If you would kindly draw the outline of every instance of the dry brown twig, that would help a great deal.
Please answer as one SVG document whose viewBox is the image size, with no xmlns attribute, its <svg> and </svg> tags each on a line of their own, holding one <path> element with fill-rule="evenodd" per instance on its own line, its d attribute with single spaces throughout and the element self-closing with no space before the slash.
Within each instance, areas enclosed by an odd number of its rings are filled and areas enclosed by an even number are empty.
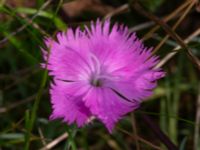
<svg viewBox="0 0 200 150">
<path fill-rule="evenodd" d="M 180 16 L 180 12 L 189 4 L 188 0 L 186 3 L 184 3 L 180 6 L 174 11 L 170 14 L 165 17 L 161 17 L 164 22 L 167 22 L 171 20 L 171 19 L 175 19 L 175 18 Z M 133 32 L 147 28 L 152 26 L 156 24 L 155 23 L 154 21 L 149 21 L 144 23 L 143 23 L 130 28 L 129 31 L 132 32 Z M 148 39 L 151 38 L 153 33 L 161 27 L 158 25 L 157 25 L 148 32 L 144 35 L 142 39 L 143 41 Z"/>
<path fill-rule="evenodd" d="M 177 8 L 171 13 L 162 19 L 164 21 L 162 22 L 167 22 L 174 18 L 178 15 L 179 15 L 180 12 L 186 7 L 190 4 L 190 1 L 185 1 L 184 3 Z M 142 39 L 143 41 L 148 39 L 151 38 L 153 33 L 161 27 L 158 25 L 155 26 L 155 27 L 150 30 L 150 31 L 146 33 Z"/>
<path fill-rule="evenodd" d="M 196 65 L 199 70 L 200 70 L 200 62 L 198 58 L 194 55 L 189 47 L 183 42 L 182 38 L 169 27 L 166 23 L 161 20 L 156 16 L 149 12 L 148 12 L 142 8 L 139 4 L 140 3 L 134 2 L 132 2 L 134 3 L 130 6 L 134 9 L 139 13 L 143 15 L 151 20 L 152 20 L 163 28 L 165 32 L 169 34 L 182 48 L 186 50 L 188 56 L 192 62 Z"/>
<path fill-rule="evenodd" d="M 167 22 L 171 20 L 171 19 L 175 19 L 175 18 L 180 16 L 181 11 L 189 4 L 189 1 L 187 1 L 173 11 L 172 13 L 164 17 L 161 17 L 164 22 Z M 154 21 L 149 21 L 144 23 L 143 23 L 135 26 L 129 29 L 130 32 L 133 32 L 147 28 L 152 26 L 156 24 L 155 23 Z M 157 25 L 154 27 L 148 32 L 143 36 L 142 41 L 146 40 L 150 38 L 151 38 L 153 33 L 161 27 L 158 25 Z"/>
<path fill-rule="evenodd" d="M 39 127 L 38 126 L 38 130 L 41 140 L 42 143 L 45 147 L 46 145 L 47 144 L 45 140 L 44 135 L 41 128 Z"/>
<path fill-rule="evenodd" d="M 164 22 L 167 22 L 172 19 L 178 16 L 179 15 L 180 17 L 180 14 L 179 13 L 192 2 L 188 1 L 185 1 L 185 3 L 184 3 L 174 10 L 172 13 L 165 17 L 163 19 Z M 129 9 L 129 4 L 125 4 L 115 9 L 109 13 L 105 16 L 104 15 L 104 20 L 112 17 L 119 14 L 127 12 L 131 9 Z M 143 23 L 135 26 L 129 29 L 130 32 L 133 32 L 147 28 L 152 26 L 156 24 L 155 23 L 154 21 L 149 21 L 144 23 Z M 145 35 L 143 38 L 143 40 L 145 40 L 151 37 L 151 35 L 161 26 L 157 25 L 151 30 L 146 34 Z"/>
<path fill-rule="evenodd" d="M 136 139 L 145 144 L 156 150 L 162 150 L 162 148 L 158 147 L 160 146 L 155 145 L 148 141 L 138 136 L 136 137 L 132 135 L 132 134 L 127 131 L 123 129 L 118 127 L 117 129 L 124 133 L 128 135 L 134 140 L 136 140 Z"/>
<path fill-rule="evenodd" d="M 129 32 L 133 33 L 131 32 L 134 32 L 148 28 L 156 24 L 152 21 L 148 21 L 150 22 L 144 22 L 146 23 L 139 24 L 130 28 L 129 31 Z"/>
<path fill-rule="evenodd" d="M 173 26 L 172 29 L 174 32 L 175 30 L 178 26 L 183 20 L 190 11 L 195 4 L 195 3 L 193 0 L 190 5 L 189 5 L 187 9 L 186 7 L 186 9 L 181 16 Z M 170 36 L 168 35 L 166 35 L 163 39 L 154 49 L 152 53 L 155 54 L 167 40 Z"/>
<path fill-rule="evenodd" d="M 129 4 L 125 4 L 115 9 L 107 14 L 106 15 L 104 18 L 105 19 L 111 18 L 113 16 L 120 14 L 124 12 L 127 12 L 129 9 Z"/>
<path fill-rule="evenodd" d="M 51 142 L 45 146 L 40 149 L 41 150 L 49 150 L 56 146 L 57 144 L 64 140 L 68 137 L 68 133 L 65 133 L 55 139 Z"/>
<path fill-rule="evenodd" d="M 154 69 L 159 68 L 161 67 L 165 64 L 178 53 L 181 48 L 181 46 L 178 46 L 176 47 L 162 59 L 155 67 L 156 68 Z M 184 43 L 187 44 L 195 37 L 199 35 L 200 35 L 200 28 L 198 29 L 189 36 L 184 40 Z"/>
<path fill-rule="evenodd" d="M 41 33 L 46 36 L 48 36 L 50 35 L 37 24 L 38 23 L 33 22 L 33 20 L 29 19 L 26 14 L 20 14 L 21 17 L 27 21 L 25 22 L 29 22 L 28 23 L 33 25 L 34 28 L 40 31 L 40 33 Z"/>
</svg>

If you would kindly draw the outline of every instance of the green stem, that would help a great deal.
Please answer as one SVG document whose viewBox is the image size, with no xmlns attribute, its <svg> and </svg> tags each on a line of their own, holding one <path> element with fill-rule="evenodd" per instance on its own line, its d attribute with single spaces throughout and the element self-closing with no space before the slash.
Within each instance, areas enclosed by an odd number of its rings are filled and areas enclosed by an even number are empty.
<svg viewBox="0 0 200 150">
<path fill-rule="evenodd" d="M 67 150 L 73 149 L 71 150 L 77 150 L 77 147 L 75 142 L 75 138 L 77 131 L 75 127 L 70 127 L 72 128 L 68 127 L 67 128 L 67 132 L 69 135 L 68 139 L 67 140 Z"/>
</svg>

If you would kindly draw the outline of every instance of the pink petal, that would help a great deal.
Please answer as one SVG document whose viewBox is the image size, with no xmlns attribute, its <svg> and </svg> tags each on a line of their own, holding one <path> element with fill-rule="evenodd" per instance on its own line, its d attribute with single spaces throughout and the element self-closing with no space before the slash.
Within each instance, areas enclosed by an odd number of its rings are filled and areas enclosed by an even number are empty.
<svg viewBox="0 0 200 150">
<path fill-rule="evenodd" d="M 91 113 L 89 109 L 85 105 L 82 100 L 82 96 L 83 96 L 86 91 L 87 93 L 88 88 L 87 86 L 83 86 L 83 84 L 79 83 L 69 83 L 61 81 L 55 81 L 55 84 L 52 84 L 52 86 L 50 92 L 51 96 L 51 100 L 53 111 L 50 117 L 50 119 L 54 119 L 63 118 L 64 121 L 70 123 L 68 124 L 76 123 L 80 127 L 84 125 L 91 116 Z"/>
<path fill-rule="evenodd" d="M 87 60 L 89 56 L 88 51 L 89 51 L 88 44 L 88 40 L 87 36 L 78 29 L 77 29 L 75 33 L 71 30 L 73 29 L 68 29 L 67 33 L 59 33 L 57 34 L 57 38 L 58 42 L 57 42 L 52 39 L 46 39 L 45 43 L 49 49 L 49 58 L 47 64 L 48 64 L 47 68 L 50 72 L 50 75 L 54 76 L 59 79 L 68 80 L 73 80 L 73 81 L 77 80 L 81 80 L 84 78 L 88 77 L 88 73 L 90 69 Z M 44 57 L 44 58 L 47 62 L 47 55 L 48 54 L 43 51 Z"/>
<path fill-rule="evenodd" d="M 129 78 L 124 78 L 126 77 L 116 80 L 111 80 L 106 82 L 104 86 L 109 87 L 117 91 L 122 95 L 129 99 L 130 100 L 136 100 L 141 102 L 144 99 L 152 95 L 153 94 L 152 90 L 157 86 L 156 81 L 164 76 L 164 72 L 160 71 L 154 71 L 150 70 L 152 71 L 148 71 L 138 74 L 136 74 L 136 73 Z"/>
<path fill-rule="evenodd" d="M 98 88 L 94 87 L 90 89 L 90 90 L 87 94 L 87 95 L 83 97 L 84 102 L 85 100 L 85 105 L 89 108 L 92 114 L 93 114 L 104 123 L 110 133 L 111 133 L 114 126 L 119 119 L 127 113 L 132 111 L 138 107 L 139 105 L 139 103 L 131 103 L 125 100 L 112 91 L 111 89 L 107 88 Z"/>
</svg>

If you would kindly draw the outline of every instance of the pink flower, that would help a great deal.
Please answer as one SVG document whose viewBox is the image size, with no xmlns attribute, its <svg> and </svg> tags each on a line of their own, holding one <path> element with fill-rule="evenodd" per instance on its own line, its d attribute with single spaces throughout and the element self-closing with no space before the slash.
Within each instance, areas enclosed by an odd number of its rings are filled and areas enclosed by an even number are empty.
<svg viewBox="0 0 200 150">
<path fill-rule="evenodd" d="M 98 20 L 97 22 L 91 24 L 91 30 L 87 26 L 84 32 L 77 28 L 74 33 L 70 27 L 65 34 L 65 32 L 61 32 L 57 34 L 57 40 L 47 39 L 45 42 L 49 50 L 49 58 L 47 55 L 47 51 L 43 51 L 44 58 L 47 63 L 47 68 L 49 71 L 49 75 L 53 76 L 53 81 L 50 92 L 53 111 L 50 117 L 52 119 L 62 118 L 66 122 L 69 124 L 76 123 L 80 127 L 88 123 L 91 117 L 95 117 L 104 123 L 110 133 L 116 123 L 116 122 L 126 114 L 138 108 L 142 100 L 146 98 L 152 94 L 152 89 L 156 88 L 156 80 L 164 76 L 164 73 L 159 69 L 152 69 L 158 61 L 158 58 L 154 56 L 151 57 L 151 49 L 144 47 L 141 41 L 135 35 L 128 32 L 128 28 L 115 24 L 110 30 L 110 21 L 108 20 L 103 23 Z"/>
</svg>

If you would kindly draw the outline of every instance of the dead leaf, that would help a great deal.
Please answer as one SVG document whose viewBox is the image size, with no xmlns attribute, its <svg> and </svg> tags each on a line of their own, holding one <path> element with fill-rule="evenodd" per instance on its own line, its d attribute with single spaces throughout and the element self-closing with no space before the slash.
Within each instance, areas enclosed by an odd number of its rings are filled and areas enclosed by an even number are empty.
<svg viewBox="0 0 200 150">
<path fill-rule="evenodd" d="M 63 4 L 62 8 L 64 12 L 68 17 L 72 18 L 80 15 L 82 12 L 87 11 L 99 13 L 101 15 L 105 15 L 110 12 L 114 10 L 114 8 L 110 6 L 106 5 L 100 2 L 102 1 L 99 0 L 77 0 L 67 3 Z"/>
</svg>

